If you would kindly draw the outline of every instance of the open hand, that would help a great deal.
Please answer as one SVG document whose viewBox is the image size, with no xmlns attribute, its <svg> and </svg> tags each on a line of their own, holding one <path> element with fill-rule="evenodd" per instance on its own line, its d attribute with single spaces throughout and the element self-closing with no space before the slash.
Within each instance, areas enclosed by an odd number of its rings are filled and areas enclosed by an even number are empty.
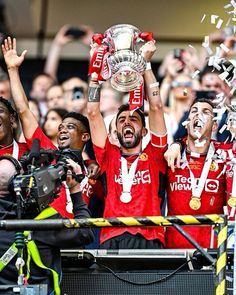
<svg viewBox="0 0 236 295">
<path fill-rule="evenodd" d="M 18 56 L 16 49 L 16 40 L 15 38 L 11 39 L 11 37 L 9 37 L 5 39 L 3 44 L 2 45 L 2 50 L 4 58 L 6 64 L 8 69 L 14 68 L 18 68 L 22 63 L 24 60 L 27 50 L 24 50 L 21 55 Z"/>
</svg>

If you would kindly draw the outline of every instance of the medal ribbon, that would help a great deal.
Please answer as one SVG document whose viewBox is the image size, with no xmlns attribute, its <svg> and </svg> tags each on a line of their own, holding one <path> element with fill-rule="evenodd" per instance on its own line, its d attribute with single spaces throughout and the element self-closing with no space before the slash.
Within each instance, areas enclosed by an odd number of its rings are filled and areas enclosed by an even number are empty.
<svg viewBox="0 0 236 295">
<path fill-rule="evenodd" d="M 236 198 L 236 163 L 233 163 L 233 182 L 232 187 L 231 198 Z"/>
<path fill-rule="evenodd" d="M 131 188 L 133 184 L 133 180 L 135 175 L 137 164 L 139 159 L 139 155 L 131 165 L 129 171 L 128 170 L 128 165 L 127 160 L 123 157 L 121 157 L 121 174 L 122 182 L 123 192 L 127 192 L 129 193 L 131 192 Z"/>
<path fill-rule="evenodd" d="M 13 139 L 13 150 L 12 157 L 18 160 L 19 154 L 19 147 L 16 141 Z"/>
<path fill-rule="evenodd" d="M 188 170 L 189 168 L 191 182 L 192 196 L 200 199 L 208 174 L 212 162 L 212 158 L 215 152 L 215 149 L 213 144 L 211 143 L 209 147 L 205 162 L 202 171 L 198 184 L 197 184 L 192 171 L 191 170 L 187 160 L 186 153 L 186 149 L 183 154 L 183 159 L 187 164 Z"/>
</svg>

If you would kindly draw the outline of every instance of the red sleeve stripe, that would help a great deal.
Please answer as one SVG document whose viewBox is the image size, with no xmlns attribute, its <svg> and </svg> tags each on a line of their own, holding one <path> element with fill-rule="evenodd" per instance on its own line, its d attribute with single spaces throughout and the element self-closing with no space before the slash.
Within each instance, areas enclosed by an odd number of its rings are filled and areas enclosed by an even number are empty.
<svg viewBox="0 0 236 295">
<path fill-rule="evenodd" d="M 161 136 L 157 135 L 152 132 L 150 132 L 151 134 L 151 143 L 153 146 L 160 147 L 165 147 L 167 144 L 167 133 Z"/>
</svg>

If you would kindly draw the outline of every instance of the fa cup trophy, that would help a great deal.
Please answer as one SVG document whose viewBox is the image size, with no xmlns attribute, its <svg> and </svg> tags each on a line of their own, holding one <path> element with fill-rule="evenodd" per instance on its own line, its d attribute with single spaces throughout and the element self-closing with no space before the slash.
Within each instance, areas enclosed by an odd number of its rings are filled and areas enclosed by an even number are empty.
<svg viewBox="0 0 236 295">
<path fill-rule="evenodd" d="M 100 48 L 92 59 L 92 65 L 90 65 L 90 73 L 95 70 L 94 64 L 98 68 L 100 64 L 99 74 L 102 79 L 106 80 L 110 77 L 111 85 L 117 90 L 123 92 L 128 92 L 133 91 L 143 84 L 143 78 L 142 76 L 146 68 L 146 62 L 141 54 L 140 47 L 147 41 L 154 40 L 151 32 L 145 32 L 141 33 L 139 29 L 134 26 L 127 24 L 118 24 L 120 25 L 115 25 L 106 30 L 104 34 L 95 34 L 93 37 L 93 42 L 101 46 Z"/>
<path fill-rule="evenodd" d="M 108 58 L 108 62 L 111 70 L 111 84 L 116 90 L 124 92 L 128 92 L 134 89 L 139 86 L 143 83 L 143 78 L 142 76 L 144 72 L 146 67 L 146 63 L 139 51 L 140 47 L 144 41 L 139 37 L 141 33 L 138 28 L 131 25 L 122 24 L 113 26 L 107 30 L 104 35 L 104 43 L 108 46 L 110 54 Z"/>
</svg>

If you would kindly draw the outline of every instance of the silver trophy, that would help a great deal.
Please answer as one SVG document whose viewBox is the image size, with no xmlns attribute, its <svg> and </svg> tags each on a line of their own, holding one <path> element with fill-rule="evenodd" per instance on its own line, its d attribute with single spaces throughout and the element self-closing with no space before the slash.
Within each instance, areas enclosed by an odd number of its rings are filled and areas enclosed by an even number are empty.
<svg viewBox="0 0 236 295">
<path fill-rule="evenodd" d="M 139 38 L 140 30 L 132 25 L 123 24 L 113 26 L 107 30 L 104 35 L 104 43 L 108 46 L 109 50 L 108 64 L 109 64 L 111 72 L 111 83 L 112 87 L 119 91 L 124 92 L 128 92 L 133 90 L 139 86 L 143 83 L 143 78 L 142 76 L 144 72 L 146 67 L 146 63 L 139 50 L 142 44 L 143 40 Z"/>
</svg>

